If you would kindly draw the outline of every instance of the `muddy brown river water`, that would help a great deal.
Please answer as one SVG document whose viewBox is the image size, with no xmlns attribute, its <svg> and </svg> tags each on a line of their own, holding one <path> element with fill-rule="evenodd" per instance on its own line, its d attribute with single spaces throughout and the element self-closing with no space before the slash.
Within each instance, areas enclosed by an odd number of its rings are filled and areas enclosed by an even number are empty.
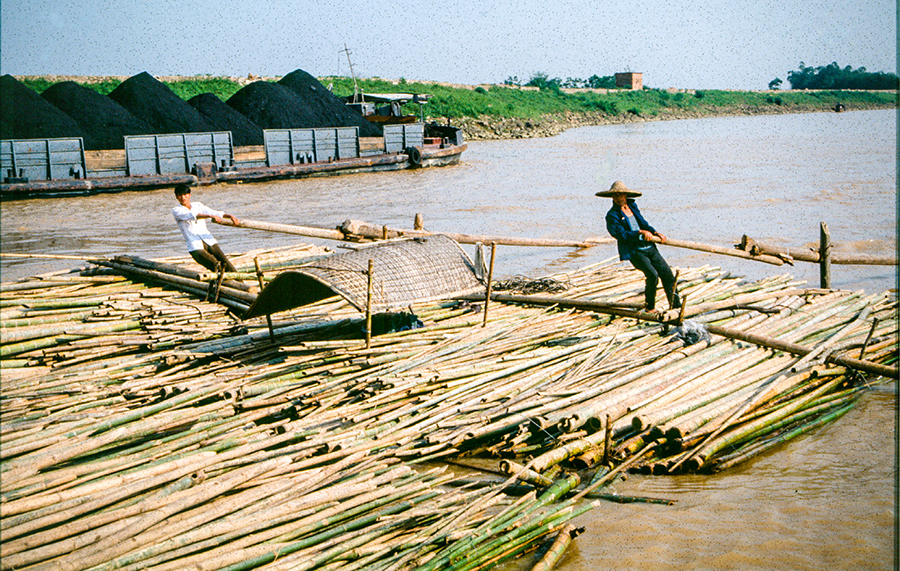
<svg viewBox="0 0 900 571">
<path fill-rule="evenodd" d="M 673 238 L 729 246 L 746 234 L 758 241 L 795 248 L 818 244 L 820 222 L 827 223 L 838 251 L 893 256 L 897 248 L 897 111 L 851 111 L 840 113 L 731 117 L 579 128 L 549 139 L 471 142 L 459 166 L 440 169 L 199 188 L 193 198 L 247 219 L 292 224 L 335 226 L 349 218 L 409 228 L 416 213 L 423 213 L 427 230 L 533 237 L 578 239 L 606 234 L 602 221 L 611 201 L 592 196 L 618 179 L 645 195 L 638 200 L 643 213 L 656 228 Z M 636 476 L 615 485 L 617 493 L 677 499 L 673 506 L 604 503 L 575 521 L 585 528 L 558 568 L 567 571 L 606 569 L 889 569 L 894 566 L 896 480 L 896 384 L 875 388 L 845 417 L 723 474 L 696 476 Z M 175 202 L 170 190 L 3 202 L 0 208 L 2 252 L 90 257 L 129 254 L 150 257 L 184 255 L 184 243 L 169 213 Z M 539 276 L 576 268 L 615 256 L 614 245 L 581 250 L 498 248 L 494 277 L 518 275 Z M 674 267 L 712 265 L 752 279 L 785 272 L 818 287 L 818 267 L 809 263 L 779 267 L 663 246 L 662 253 Z M 897 267 L 832 266 L 833 288 L 879 291 L 897 287 Z M 298 237 L 211 226 L 227 253 L 282 246 L 299 241 Z M 2 281 L 79 266 L 78 260 L 1 258 Z M 526 557 L 505 569 L 527 569 L 534 561 Z"/>
</svg>

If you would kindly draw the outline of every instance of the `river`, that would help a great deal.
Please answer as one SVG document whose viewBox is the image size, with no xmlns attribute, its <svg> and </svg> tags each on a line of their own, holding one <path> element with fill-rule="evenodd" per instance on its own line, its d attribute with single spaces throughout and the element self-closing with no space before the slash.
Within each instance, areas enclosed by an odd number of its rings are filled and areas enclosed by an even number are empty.
<svg viewBox="0 0 900 571">
<path fill-rule="evenodd" d="M 411 228 L 415 213 L 423 213 L 426 230 L 573 240 L 606 234 L 602 219 L 611 201 L 593 196 L 618 179 L 644 195 L 638 200 L 643 213 L 656 228 L 672 238 L 729 246 L 745 234 L 761 242 L 796 248 L 818 245 L 820 222 L 826 222 L 837 251 L 887 256 L 897 253 L 896 110 L 730 117 L 575 128 L 553 138 L 472 142 L 458 167 L 198 188 L 192 198 L 247 219 L 291 224 L 337 226 L 347 218 Z M 604 503 L 576 521 L 586 528 L 558 568 L 567 571 L 609 569 L 890 569 L 894 562 L 897 386 L 875 388 L 838 422 L 790 442 L 727 473 L 710 476 L 633 476 L 614 487 L 617 493 L 675 498 L 673 506 Z M 169 212 L 175 201 L 170 190 L 3 202 L 0 206 L 2 252 L 88 257 L 130 254 L 148 257 L 184 256 L 184 245 Z M 494 276 L 539 276 L 576 268 L 615 256 L 615 247 L 608 245 L 578 251 L 498 247 Z M 818 266 L 805 263 L 781 267 L 663 246 L 663 253 L 673 267 L 712 265 L 752 279 L 785 272 L 818 287 Z M 897 287 L 897 267 L 832 266 L 832 287 L 873 292 Z M 227 253 L 281 246 L 299 241 L 298 237 L 212 226 Z M 2 281 L 79 266 L 77 259 L 1 258 Z M 532 561 L 526 558 L 510 568 L 521 568 Z"/>
</svg>

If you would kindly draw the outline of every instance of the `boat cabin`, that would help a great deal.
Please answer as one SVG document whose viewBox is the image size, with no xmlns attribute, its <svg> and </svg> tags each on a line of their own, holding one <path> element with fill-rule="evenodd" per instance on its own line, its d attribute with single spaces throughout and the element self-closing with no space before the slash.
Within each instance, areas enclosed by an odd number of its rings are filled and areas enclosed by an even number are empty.
<svg viewBox="0 0 900 571">
<path fill-rule="evenodd" d="M 412 123 L 418 121 L 424 122 L 422 108 L 429 98 L 430 94 L 386 93 L 361 93 L 353 96 L 346 96 L 347 105 L 355 109 L 369 121 L 384 124 Z M 403 115 L 402 106 L 409 102 L 418 103 L 420 107 L 419 117 L 412 115 Z"/>
</svg>

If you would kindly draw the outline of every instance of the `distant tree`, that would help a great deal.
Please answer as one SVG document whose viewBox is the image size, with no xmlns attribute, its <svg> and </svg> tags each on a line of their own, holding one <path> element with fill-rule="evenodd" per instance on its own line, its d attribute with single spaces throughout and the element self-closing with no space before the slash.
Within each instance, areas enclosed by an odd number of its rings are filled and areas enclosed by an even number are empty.
<svg viewBox="0 0 900 571">
<path fill-rule="evenodd" d="M 552 79 L 549 78 L 548 74 L 541 72 L 536 72 L 532 77 L 525 85 L 528 86 L 537 87 L 542 90 L 553 90 L 558 91 L 562 83 L 561 79 L 557 77 Z"/>
<path fill-rule="evenodd" d="M 535 72 L 528 81 L 523 84 L 518 76 L 509 76 L 503 83 L 506 85 L 537 87 L 543 90 L 554 90 L 558 91 L 561 88 L 581 88 L 604 89 L 612 89 L 616 88 L 615 80 L 614 76 L 599 76 L 595 74 L 586 79 L 568 77 L 564 80 L 558 77 L 554 78 L 550 78 L 548 74 L 543 72 Z"/>
<path fill-rule="evenodd" d="M 791 85 L 791 89 L 821 89 L 828 90 L 851 89 L 888 90 L 897 90 L 899 80 L 897 75 L 881 72 L 872 73 L 867 71 L 865 67 L 861 67 L 855 70 L 850 66 L 841 68 L 835 61 L 828 65 L 814 68 L 806 65 L 801 60 L 799 70 L 788 72 L 787 78 Z"/>
<path fill-rule="evenodd" d="M 779 89 L 782 84 L 783 83 L 781 79 L 776 77 L 776 78 L 769 82 L 768 86 L 769 90 L 772 90 Z"/>
<path fill-rule="evenodd" d="M 587 81 L 587 87 L 598 89 L 612 89 L 616 87 L 615 82 L 614 76 L 606 76 L 600 77 L 595 74 L 590 77 Z"/>
</svg>

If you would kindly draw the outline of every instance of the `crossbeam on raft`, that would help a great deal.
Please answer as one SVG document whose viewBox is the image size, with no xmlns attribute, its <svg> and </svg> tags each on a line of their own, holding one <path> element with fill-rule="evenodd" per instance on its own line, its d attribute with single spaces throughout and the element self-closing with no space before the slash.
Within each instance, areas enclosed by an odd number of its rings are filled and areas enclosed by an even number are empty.
<svg viewBox="0 0 900 571">
<path fill-rule="evenodd" d="M 754 344 L 800 356 L 805 356 L 812 352 L 813 348 L 771 337 L 733 329 L 712 324 L 707 324 L 706 328 L 710 333 L 731 339 Z M 853 358 L 833 354 L 826 357 L 825 361 L 852 369 L 886 377 L 896 379 L 900 378 L 900 372 L 898 368 Z"/>
<path fill-rule="evenodd" d="M 401 237 L 416 237 L 442 234 L 451 238 L 459 243 L 474 244 L 478 243 L 489 244 L 521 246 L 586 248 L 606 243 L 615 243 L 614 238 L 606 238 L 586 240 L 574 240 L 540 239 L 485 235 L 478 235 L 444 232 L 433 232 L 422 230 L 399 229 L 355 220 L 347 220 L 340 226 L 340 230 L 348 235 L 372 239 L 385 239 Z"/>
<path fill-rule="evenodd" d="M 264 222 L 251 220 L 241 219 L 238 227 L 243 228 L 266 231 L 298 235 L 336 240 L 345 240 L 346 238 L 343 232 L 338 230 L 323 228 Z M 236 226 L 233 222 L 228 219 L 223 218 L 219 224 L 226 226 Z"/>
<path fill-rule="evenodd" d="M 755 254 L 746 251 L 725 247 L 669 238 L 668 237 L 664 243 L 659 237 L 653 236 L 652 241 L 669 246 L 718 254 L 766 263 L 778 266 L 784 265 L 784 260 L 776 256 L 765 254 Z"/>
<path fill-rule="evenodd" d="M 391 228 L 360 221 L 347 220 L 337 229 L 273 223 L 242 219 L 239 227 L 243 228 L 343 241 L 358 241 L 363 238 L 376 240 L 403 237 L 421 237 L 438 234 L 446 235 L 459 243 L 471 244 L 482 243 L 492 243 L 517 246 L 586 248 L 606 243 L 613 243 L 615 239 L 565 240 L 539 239 L 437 232 Z M 235 226 L 229 219 L 222 219 L 221 225 Z"/>
<path fill-rule="evenodd" d="M 754 255 L 764 254 L 812 263 L 818 263 L 822 261 L 819 251 L 811 248 L 804 249 L 780 247 L 759 242 L 743 234 L 740 244 L 734 246 L 739 251 L 744 251 Z M 850 265 L 878 265 L 895 266 L 899 263 L 897 257 L 841 254 L 831 253 L 830 260 L 831 264 Z"/>
<path fill-rule="evenodd" d="M 615 303 L 537 295 L 519 295 L 492 293 L 491 301 L 547 306 L 551 305 L 638 319 L 651 322 L 670 323 L 678 317 L 679 310 L 654 313 L 631 309 Z M 811 348 L 771 337 L 732 329 L 707 323 L 706 328 L 712 334 L 769 348 L 800 356 L 805 356 L 812 352 Z M 898 368 L 844 356 L 829 355 L 825 361 L 868 373 L 895 379 L 900 378 Z M 736 296 L 729 300 L 689 307 L 682 317 L 694 315 L 731 306 L 744 305 L 771 296 L 770 292 L 757 292 L 746 295 Z M 477 301 L 484 300 L 482 295 L 459 296 L 458 299 Z"/>
</svg>

